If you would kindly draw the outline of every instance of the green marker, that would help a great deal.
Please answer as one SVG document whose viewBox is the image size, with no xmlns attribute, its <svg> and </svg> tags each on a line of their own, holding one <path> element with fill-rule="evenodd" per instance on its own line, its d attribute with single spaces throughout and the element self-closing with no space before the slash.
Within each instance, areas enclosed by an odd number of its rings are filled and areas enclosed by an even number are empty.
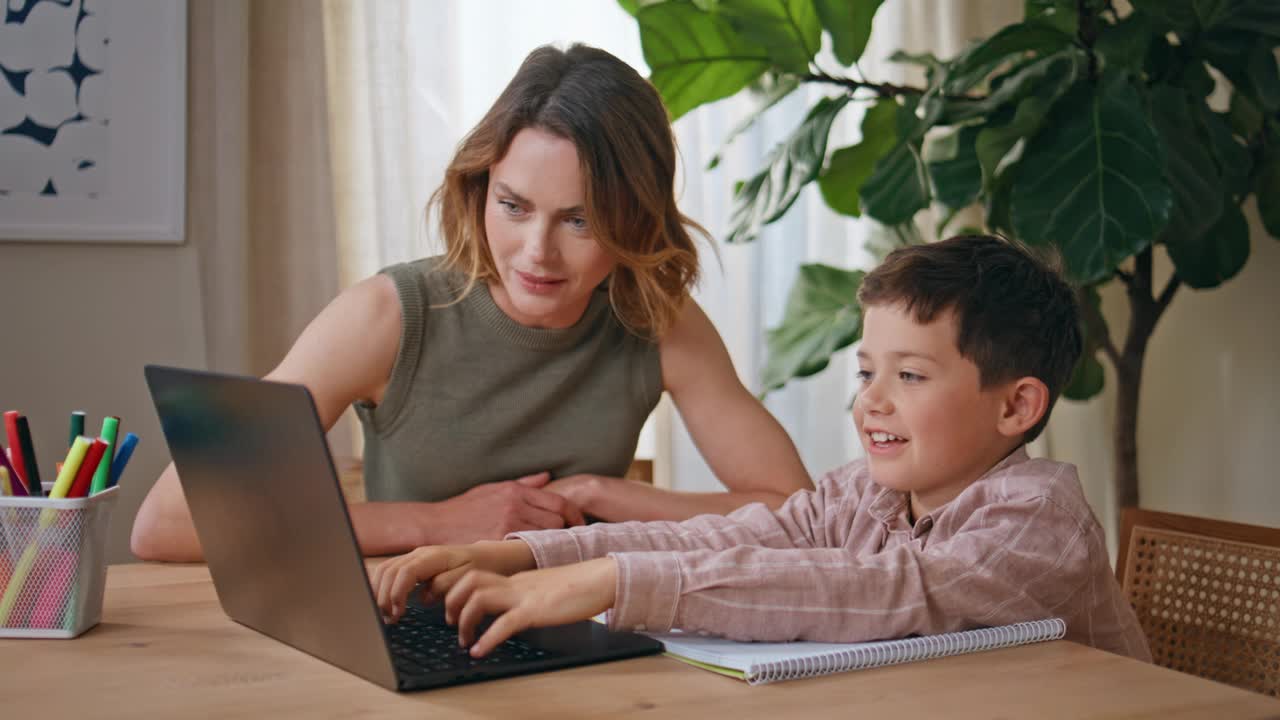
<svg viewBox="0 0 1280 720">
<path fill-rule="evenodd" d="M 91 496 L 106 489 L 110 476 L 110 469 L 114 454 L 117 438 L 120 418 L 114 416 L 104 417 L 100 438 L 107 443 L 107 447 L 92 479 L 89 494 Z"/>
<path fill-rule="evenodd" d="M 74 444 L 76 438 L 80 436 L 84 435 L 85 417 L 86 415 L 84 411 L 73 411 L 71 414 L 70 429 L 68 443 L 68 447 Z"/>
</svg>

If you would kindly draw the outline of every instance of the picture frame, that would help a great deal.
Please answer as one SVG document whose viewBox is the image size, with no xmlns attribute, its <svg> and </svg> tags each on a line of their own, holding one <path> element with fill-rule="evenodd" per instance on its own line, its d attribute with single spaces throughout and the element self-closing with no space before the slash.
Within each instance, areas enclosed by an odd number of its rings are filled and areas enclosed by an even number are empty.
<svg viewBox="0 0 1280 720">
<path fill-rule="evenodd" d="M 4 0 L 0 22 L 0 241 L 91 241 L 181 243 L 185 234 L 187 63 L 187 0 Z"/>
</svg>

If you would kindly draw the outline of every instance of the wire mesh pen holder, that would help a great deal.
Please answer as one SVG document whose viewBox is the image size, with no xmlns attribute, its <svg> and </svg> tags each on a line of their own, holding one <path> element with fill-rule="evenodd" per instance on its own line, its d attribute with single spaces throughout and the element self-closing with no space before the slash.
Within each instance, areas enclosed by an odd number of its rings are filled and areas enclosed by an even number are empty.
<svg viewBox="0 0 1280 720">
<path fill-rule="evenodd" d="M 106 542 L 111 512 L 117 500 L 118 489 L 113 487 L 87 498 L 61 499 L 18 497 L 0 497 L 0 637 L 71 638 L 78 636 L 100 622 L 106 575 Z"/>
</svg>

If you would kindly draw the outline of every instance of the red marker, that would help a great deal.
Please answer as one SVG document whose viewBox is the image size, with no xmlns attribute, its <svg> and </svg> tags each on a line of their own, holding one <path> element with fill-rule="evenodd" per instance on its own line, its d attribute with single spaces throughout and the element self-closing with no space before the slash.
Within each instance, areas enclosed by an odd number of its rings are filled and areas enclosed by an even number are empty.
<svg viewBox="0 0 1280 720">
<path fill-rule="evenodd" d="M 20 415 L 19 411 L 8 411 L 3 414 L 8 443 L 11 463 L 19 475 L 18 480 L 27 486 L 27 477 L 25 461 L 21 451 L 21 443 L 17 420 Z"/>
<path fill-rule="evenodd" d="M 93 477 L 108 445 L 103 439 L 97 437 L 89 448 L 70 488 L 65 497 L 70 498 L 86 497 Z"/>
</svg>

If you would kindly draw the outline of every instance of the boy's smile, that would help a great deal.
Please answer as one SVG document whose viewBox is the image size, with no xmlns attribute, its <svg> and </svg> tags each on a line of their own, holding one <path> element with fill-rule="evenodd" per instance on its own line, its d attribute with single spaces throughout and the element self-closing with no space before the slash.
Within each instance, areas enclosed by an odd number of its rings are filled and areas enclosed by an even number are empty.
<svg viewBox="0 0 1280 720">
<path fill-rule="evenodd" d="M 956 319 L 952 312 L 941 313 L 932 323 L 920 324 L 901 304 L 872 306 L 865 308 L 863 337 L 857 353 L 862 385 L 853 407 L 854 421 L 867 456 L 871 476 L 878 485 L 910 493 L 913 515 L 918 518 L 951 500 L 1021 443 L 1020 437 L 1005 435 L 998 424 L 1007 411 L 1006 400 L 1009 383 L 981 389 L 979 367 L 958 352 Z"/>
</svg>

